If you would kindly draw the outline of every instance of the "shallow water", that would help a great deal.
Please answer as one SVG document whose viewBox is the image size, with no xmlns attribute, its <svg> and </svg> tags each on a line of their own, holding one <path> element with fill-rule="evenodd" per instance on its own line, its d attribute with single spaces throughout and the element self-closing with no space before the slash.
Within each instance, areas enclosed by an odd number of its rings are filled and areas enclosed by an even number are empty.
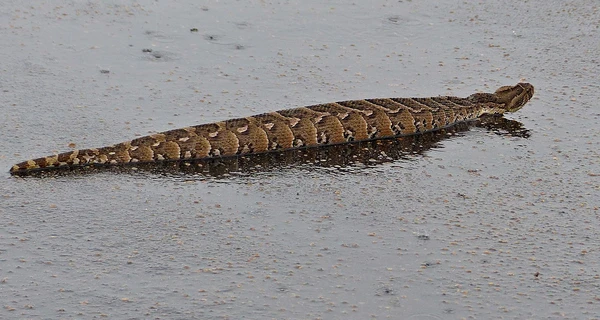
<svg viewBox="0 0 600 320">
<path fill-rule="evenodd" d="M 75 1 L 61 7 L 37 0 L 24 7 L 20 1 L 8 1 L 0 9 L 3 60 L 1 73 L 0 168 L 5 168 L 0 190 L 0 317 L 37 319 L 106 317 L 120 319 L 262 319 L 266 318 L 345 319 L 549 318 L 590 319 L 600 318 L 600 223 L 599 88 L 600 8 L 595 1 L 501 1 L 481 3 L 445 0 L 433 5 L 410 1 L 367 1 L 351 4 L 341 1 L 217 2 Z M 521 81 L 533 83 L 537 96 L 518 113 L 507 115 L 531 131 L 528 138 L 500 134 L 476 127 L 417 155 L 371 165 L 289 166 L 217 179 L 195 174 L 119 173 L 109 172 L 30 179 L 10 177 L 7 171 L 16 162 L 69 149 L 70 142 L 78 148 L 97 147 L 164 130 L 291 107 L 340 100 L 395 96 L 468 95 L 478 90 L 489 91 Z"/>
</svg>

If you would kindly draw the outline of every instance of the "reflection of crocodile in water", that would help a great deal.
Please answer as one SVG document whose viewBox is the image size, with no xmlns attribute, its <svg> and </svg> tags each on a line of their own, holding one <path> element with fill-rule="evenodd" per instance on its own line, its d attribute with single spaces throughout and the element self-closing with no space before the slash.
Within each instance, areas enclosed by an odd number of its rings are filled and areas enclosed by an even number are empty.
<svg viewBox="0 0 600 320">
<path fill-rule="evenodd" d="M 427 98 L 397 98 L 345 101 L 284 110 L 242 118 L 184 128 L 163 132 L 102 148 L 78 150 L 26 161 L 13 166 L 10 171 L 12 175 L 28 175 L 64 169 L 85 172 L 91 168 L 110 167 L 160 168 L 179 168 L 186 171 L 213 173 L 242 170 L 260 165 L 275 163 L 286 164 L 320 159 L 333 163 L 363 162 L 367 159 L 379 159 L 383 153 L 389 160 L 430 148 L 450 131 L 460 131 L 468 129 L 468 124 L 476 123 L 493 128 L 498 128 L 498 123 L 504 123 L 506 131 L 518 133 L 522 125 L 497 116 L 507 112 L 517 111 L 530 100 L 534 92 L 533 85 L 526 83 L 520 83 L 514 86 L 504 86 L 492 93 L 477 93 L 465 98 L 444 96 Z"/>
</svg>

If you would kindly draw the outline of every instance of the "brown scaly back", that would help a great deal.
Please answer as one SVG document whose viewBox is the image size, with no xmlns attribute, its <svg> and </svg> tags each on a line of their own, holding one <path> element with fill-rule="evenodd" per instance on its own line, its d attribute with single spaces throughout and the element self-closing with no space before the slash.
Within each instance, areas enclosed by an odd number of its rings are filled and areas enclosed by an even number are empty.
<svg viewBox="0 0 600 320">
<path fill-rule="evenodd" d="M 420 134 L 445 128 L 462 122 L 475 120 L 485 114 L 500 114 L 517 111 L 533 96 L 534 87 L 527 83 L 520 83 L 514 86 L 504 86 L 492 93 L 477 93 L 465 98 L 442 96 L 426 98 L 392 98 L 343 101 L 284 110 L 252 116 L 172 130 L 147 136 L 101 148 L 83 149 L 25 161 L 14 165 L 9 171 L 14 175 L 25 175 L 37 172 L 71 167 L 117 165 L 167 161 L 205 159 L 273 152 L 308 147 L 314 147 Z"/>
</svg>

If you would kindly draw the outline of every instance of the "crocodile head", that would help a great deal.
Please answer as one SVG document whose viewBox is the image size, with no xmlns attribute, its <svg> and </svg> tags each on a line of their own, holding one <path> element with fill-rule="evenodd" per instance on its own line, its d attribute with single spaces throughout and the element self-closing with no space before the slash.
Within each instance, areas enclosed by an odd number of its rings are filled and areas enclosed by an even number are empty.
<svg viewBox="0 0 600 320">
<path fill-rule="evenodd" d="M 500 104 L 504 104 L 504 108 L 506 112 L 514 112 L 522 108 L 532 97 L 534 93 L 534 88 L 532 84 L 526 83 L 519 83 L 514 86 L 503 86 L 496 90 L 494 94 L 496 98 L 495 102 Z"/>
</svg>

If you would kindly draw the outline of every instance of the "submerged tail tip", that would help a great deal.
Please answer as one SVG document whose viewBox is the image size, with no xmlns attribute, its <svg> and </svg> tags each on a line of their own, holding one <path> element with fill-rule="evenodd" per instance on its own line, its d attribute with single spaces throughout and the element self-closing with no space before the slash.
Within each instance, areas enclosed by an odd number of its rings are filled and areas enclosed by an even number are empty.
<svg viewBox="0 0 600 320">
<path fill-rule="evenodd" d="M 26 175 L 31 172 L 34 171 L 39 170 L 43 168 L 40 164 L 39 159 L 31 159 L 33 160 L 29 160 L 18 163 L 14 165 L 9 169 L 9 173 L 14 176 L 21 176 Z"/>
</svg>

